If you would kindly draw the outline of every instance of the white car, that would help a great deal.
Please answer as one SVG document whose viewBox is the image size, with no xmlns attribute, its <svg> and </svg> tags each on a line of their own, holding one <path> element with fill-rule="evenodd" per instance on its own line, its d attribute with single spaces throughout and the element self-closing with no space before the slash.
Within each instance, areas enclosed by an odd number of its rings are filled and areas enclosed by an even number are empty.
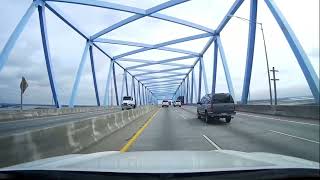
<svg viewBox="0 0 320 180">
<path fill-rule="evenodd" d="M 163 100 L 162 103 L 162 107 L 169 107 L 169 101 L 167 100 Z"/>
<path fill-rule="evenodd" d="M 130 109 L 134 109 L 136 107 L 134 99 L 130 96 L 124 96 L 122 102 L 121 106 L 122 110 Z"/>
<path fill-rule="evenodd" d="M 181 107 L 181 101 L 180 100 L 176 100 L 173 104 L 174 107 L 178 106 Z"/>
</svg>

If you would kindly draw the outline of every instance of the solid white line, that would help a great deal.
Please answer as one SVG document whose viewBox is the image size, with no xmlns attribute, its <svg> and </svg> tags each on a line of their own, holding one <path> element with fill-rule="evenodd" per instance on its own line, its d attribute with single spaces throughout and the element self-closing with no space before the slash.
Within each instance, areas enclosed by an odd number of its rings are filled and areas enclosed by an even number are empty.
<svg viewBox="0 0 320 180">
<path fill-rule="evenodd" d="M 237 113 L 237 114 L 253 117 L 262 118 L 274 120 L 279 121 L 281 121 L 293 123 L 307 125 L 316 126 L 320 126 L 317 124 L 307 123 L 295 121 L 287 120 L 276 118 L 268 117 L 253 115 L 248 114 L 244 113 Z"/>
<path fill-rule="evenodd" d="M 283 135 L 295 138 L 302 140 L 304 140 L 310 142 L 319 144 L 319 142 L 317 141 L 312 140 L 300 137 L 288 134 L 277 131 L 272 130 L 268 130 L 271 132 Z"/>
<path fill-rule="evenodd" d="M 209 138 L 205 135 L 202 135 L 206 140 L 218 150 L 220 150 L 222 149 Z"/>
</svg>

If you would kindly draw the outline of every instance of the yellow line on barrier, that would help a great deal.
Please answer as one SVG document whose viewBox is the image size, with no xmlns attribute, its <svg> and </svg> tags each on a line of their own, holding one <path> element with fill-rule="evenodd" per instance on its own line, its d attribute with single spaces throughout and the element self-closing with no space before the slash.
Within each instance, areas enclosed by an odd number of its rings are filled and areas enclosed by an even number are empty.
<svg viewBox="0 0 320 180">
<path fill-rule="evenodd" d="M 128 151 L 128 150 L 131 146 L 137 139 L 141 134 L 147 127 L 151 122 L 155 116 L 159 111 L 160 109 L 156 111 L 147 121 L 135 134 L 128 142 L 128 143 L 121 148 L 120 152 L 124 152 Z"/>
</svg>

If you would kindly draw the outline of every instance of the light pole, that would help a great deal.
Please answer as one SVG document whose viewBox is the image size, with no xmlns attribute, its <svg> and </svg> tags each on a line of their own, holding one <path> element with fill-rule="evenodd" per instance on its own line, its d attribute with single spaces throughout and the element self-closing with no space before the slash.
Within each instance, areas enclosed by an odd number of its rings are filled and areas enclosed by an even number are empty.
<svg viewBox="0 0 320 180">
<path fill-rule="evenodd" d="M 269 86 L 270 103 L 271 105 L 273 104 L 272 95 L 271 83 L 270 74 L 270 70 L 269 66 L 267 50 L 265 38 L 263 27 L 262 23 L 252 21 L 248 19 L 242 17 L 236 16 L 232 15 L 234 16 L 229 15 L 229 17 L 234 17 L 240 19 L 244 21 L 248 21 L 250 23 L 254 23 L 258 25 L 260 25 L 260 29 L 262 34 L 264 47 L 266 63 L 267 67 L 268 82 Z"/>
</svg>

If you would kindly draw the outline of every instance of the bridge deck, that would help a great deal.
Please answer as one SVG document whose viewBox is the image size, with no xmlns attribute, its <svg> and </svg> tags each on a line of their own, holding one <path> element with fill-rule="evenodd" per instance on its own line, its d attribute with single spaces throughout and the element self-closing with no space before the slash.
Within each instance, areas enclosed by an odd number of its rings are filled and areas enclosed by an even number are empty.
<svg viewBox="0 0 320 180">
<path fill-rule="evenodd" d="M 266 152 L 282 154 L 311 160 L 319 162 L 319 121 L 297 118 L 280 117 L 265 115 L 238 112 L 230 124 L 226 124 L 223 120 L 218 121 L 214 121 L 208 124 L 201 120 L 197 119 L 195 107 L 185 106 L 181 108 L 161 108 L 147 127 L 128 150 L 131 151 L 145 151 L 168 150 L 214 150 L 218 148 L 230 150 L 236 150 L 248 152 Z M 115 133 L 112 137 L 103 140 L 82 152 L 87 153 L 112 150 L 117 151 L 121 149 L 144 123 L 148 119 L 147 116 L 142 119 Z M 213 144 L 207 140 L 212 140 Z"/>
</svg>

